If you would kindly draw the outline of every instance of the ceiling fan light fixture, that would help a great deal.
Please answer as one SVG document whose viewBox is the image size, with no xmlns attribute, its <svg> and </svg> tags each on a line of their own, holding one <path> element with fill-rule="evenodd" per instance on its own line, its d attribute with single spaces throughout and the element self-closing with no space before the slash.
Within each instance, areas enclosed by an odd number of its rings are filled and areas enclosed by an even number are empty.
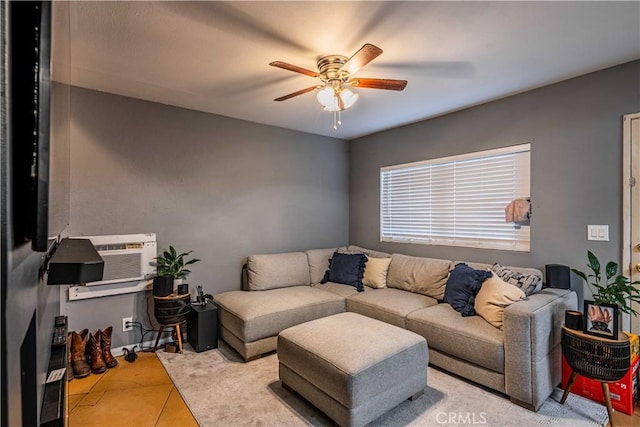
<svg viewBox="0 0 640 427">
<path fill-rule="evenodd" d="M 348 89 L 343 89 L 340 93 L 339 95 L 342 100 L 344 108 L 345 109 L 347 109 L 354 105 L 357 100 L 358 100 L 359 96 L 357 93 L 355 93 Z"/>
<path fill-rule="evenodd" d="M 318 101 L 323 107 L 325 111 L 338 111 L 339 109 L 338 102 L 334 88 L 326 84 L 323 88 L 318 91 L 316 96 Z"/>
<path fill-rule="evenodd" d="M 337 89 L 329 85 L 326 85 L 317 92 L 317 99 L 325 111 L 333 112 L 347 109 L 353 106 L 358 99 L 359 95 L 351 91 L 351 90 L 339 87 Z"/>
</svg>

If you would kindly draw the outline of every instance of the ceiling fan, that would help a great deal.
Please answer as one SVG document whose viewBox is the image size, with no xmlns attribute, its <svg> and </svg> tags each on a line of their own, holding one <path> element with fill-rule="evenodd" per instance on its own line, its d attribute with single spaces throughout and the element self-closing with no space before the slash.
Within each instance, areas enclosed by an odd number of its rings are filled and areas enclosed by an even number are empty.
<svg viewBox="0 0 640 427">
<path fill-rule="evenodd" d="M 348 86 L 353 87 L 401 91 L 406 87 L 407 80 L 400 80 L 350 77 L 382 53 L 382 49 L 371 44 L 367 43 L 360 48 L 354 55 L 349 58 L 341 55 L 328 55 L 322 56 L 317 59 L 318 72 L 279 61 L 272 61 L 269 65 L 320 79 L 322 83 L 292 93 L 275 99 L 273 101 L 283 101 L 318 89 L 317 99 L 326 111 L 334 112 L 334 130 L 340 123 L 340 112 L 353 106 L 358 98 L 358 94 L 351 91 Z"/>
</svg>

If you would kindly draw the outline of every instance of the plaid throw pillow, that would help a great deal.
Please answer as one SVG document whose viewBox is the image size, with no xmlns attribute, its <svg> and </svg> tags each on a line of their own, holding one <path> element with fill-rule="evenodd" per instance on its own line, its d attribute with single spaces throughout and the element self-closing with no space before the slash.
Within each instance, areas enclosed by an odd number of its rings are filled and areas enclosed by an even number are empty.
<svg viewBox="0 0 640 427">
<path fill-rule="evenodd" d="M 541 288 L 542 284 L 539 276 L 535 274 L 526 274 L 513 271 L 497 263 L 496 263 L 490 268 L 494 273 L 504 281 L 519 288 L 528 296 L 538 292 Z"/>
</svg>

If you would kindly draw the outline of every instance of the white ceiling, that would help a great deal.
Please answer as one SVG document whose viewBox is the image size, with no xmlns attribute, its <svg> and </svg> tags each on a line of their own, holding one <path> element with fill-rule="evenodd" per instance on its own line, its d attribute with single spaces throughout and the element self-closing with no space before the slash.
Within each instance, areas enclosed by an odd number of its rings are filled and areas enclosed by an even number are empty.
<svg viewBox="0 0 640 427">
<path fill-rule="evenodd" d="M 73 85 L 347 140 L 450 112 L 640 58 L 640 2 L 259 2 L 70 2 L 71 61 L 70 81 Z M 267 65 L 276 59 L 316 71 L 315 60 L 321 54 L 353 55 L 365 42 L 379 46 L 385 52 L 354 76 L 409 80 L 404 92 L 356 88 L 361 97 L 355 106 L 342 114 L 343 125 L 334 131 L 332 114 L 322 111 L 312 92 L 278 103 L 272 99 L 316 84 L 316 79 Z"/>
</svg>

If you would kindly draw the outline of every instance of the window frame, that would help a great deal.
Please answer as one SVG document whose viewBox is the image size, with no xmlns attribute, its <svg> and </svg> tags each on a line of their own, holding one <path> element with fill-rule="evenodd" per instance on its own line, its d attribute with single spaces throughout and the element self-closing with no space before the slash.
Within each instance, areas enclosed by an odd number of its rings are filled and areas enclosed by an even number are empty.
<svg viewBox="0 0 640 427">
<path fill-rule="evenodd" d="M 529 194 L 525 195 L 518 195 L 513 197 L 530 197 L 531 189 L 531 143 L 527 142 L 504 147 L 420 161 L 381 167 L 380 174 L 379 236 L 381 242 L 405 243 L 446 246 L 476 248 L 523 252 L 530 252 L 531 239 L 529 226 L 519 226 L 512 224 L 514 237 L 510 239 L 493 237 L 489 234 L 475 238 L 455 234 L 444 237 L 420 235 L 416 232 L 412 237 L 393 235 L 389 232 L 385 214 L 389 213 L 389 206 L 385 206 L 385 191 L 389 189 L 385 185 L 385 174 L 388 181 L 388 172 L 400 172 L 404 171 L 410 174 L 410 170 L 434 166 L 450 167 L 455 176 L 456 163 L 492 158 L 499 156 L 523 154 L 527 157 L 513 158 L 514 165 L 518 162 L 526 162 L 528 174 L 526 178 L 520 177 L 521 182 L 525 183 Z M 508 233 L 509 224 L 505 222 L 504 232 L 497 233 Z M 425 196 L 431 200 L 430 190 L 425 190 Z M 455 219 L 449 223 L 450 228 L 455 228 Z M 431 217 L 431 211 L 422 214 Z M 408 228 L 419 228 L 418 226 L 412 225 Z M 432 178 L 428 178 L 431 187 Z M 406 234 L 410 234 L 415 230 L 411 230 Z M 395 206 L 400 209 L 405 206 Z M 413 172 L 417 175 L 421 172 Z M 482 169 L 478 169 L 480 174 Z"/>
</svg>

